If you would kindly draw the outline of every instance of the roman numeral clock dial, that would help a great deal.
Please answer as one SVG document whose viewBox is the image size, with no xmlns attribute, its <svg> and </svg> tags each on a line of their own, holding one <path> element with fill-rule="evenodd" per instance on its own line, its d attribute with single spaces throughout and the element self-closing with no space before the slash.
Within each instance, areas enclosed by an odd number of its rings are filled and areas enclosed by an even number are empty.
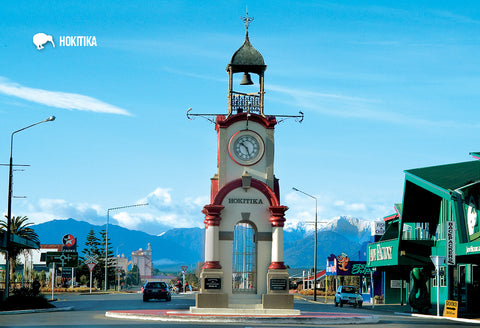
<svg viewBox="0 0 480 328">
<path fill-rule="evenodd" d="M 237 164 L 247 166 L 256 164 L 263 156 L 264 150 L 264 143 L 261 137 L 255 132 L 248 130 L 242 130 L 234 134 L 230 140 L 229 145 L 229 153 L 231 157 Z"/>
</svg>

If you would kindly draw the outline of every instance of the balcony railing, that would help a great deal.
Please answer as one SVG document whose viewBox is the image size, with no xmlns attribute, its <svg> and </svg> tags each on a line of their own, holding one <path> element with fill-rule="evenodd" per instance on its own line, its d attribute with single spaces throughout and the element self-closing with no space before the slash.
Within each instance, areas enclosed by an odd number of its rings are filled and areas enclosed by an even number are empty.
<svg viewBox="0 0 480 328">
<path fill-rule="evenodd" d="M 258 94 L 247 94 L 235 92 L 232 92 L 231 97 L 231 112 L 242 113 L 248 111 L 252 113 L 260 113 L 260 98 Z"/>
</svg>

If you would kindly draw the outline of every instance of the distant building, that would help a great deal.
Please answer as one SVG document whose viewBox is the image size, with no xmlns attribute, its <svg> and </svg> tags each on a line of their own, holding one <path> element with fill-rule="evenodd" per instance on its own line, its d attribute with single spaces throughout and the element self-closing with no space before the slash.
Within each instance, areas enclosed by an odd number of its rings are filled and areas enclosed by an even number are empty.
<svg viewBox="0 0 480 328">
<path fill-rule="evenodd" d="M 128 271 L 128 267 L 131 262 L 129 262 L 127 256 L 126 258 L 124 254 L 120 255 L 122 256 L 118 255 L 116 257 L 112 259 L 113 265 L 113 266 L 117 268 L 117 270 L 124 271 L 126 274 Z"/>
<path fill-rule="evenodd" d="M 136 251 L 132 252 L 132 266 L 137 265 L 139 269 L 141 279 L 145 279 L 145 277 L 151 277 L 152 275 L 152 252 L 151 245 L 149 242 L 147 250 L 142 250 L 142 248 Z"/>
</svg>

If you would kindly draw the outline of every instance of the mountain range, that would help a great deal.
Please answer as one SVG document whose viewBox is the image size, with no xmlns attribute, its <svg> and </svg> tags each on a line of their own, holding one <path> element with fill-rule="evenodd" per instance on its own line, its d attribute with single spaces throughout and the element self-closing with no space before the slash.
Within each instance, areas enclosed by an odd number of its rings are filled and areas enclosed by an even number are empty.
<svg viewBox="0 0 480 328">
<path fill-rule="evenodd" d="M 199 261 L 203 261 L 204 245 L 204 229 L 198 228 L 185 228 L 171 229 L 160 235 L 156 236 L 141 231 L 131 230 L 109 223 L 109 237 L 115 257 L 122 254 L 130 258 L 133 251 L 146 248 L 151 244 L 153 263 L 154 267 L 164 271 L 180 271 L 180 266 L 187 265 L 190 269 L 194 269 Z M 326 259 L 331 254 L 339 255 L 343 251 L 353 260 L 365 259 L 366 253 L 366 245 L 370 240 L 370 221 L 348 217 L 337 217 L 324 224 L 319 224 L 317 231 L 317 268 L 324 268 Z M 85 247 L 86 238 L 90 230 L 95 231 L 96 236 L 100 239 L 100 231 L 105 230 L 105 226 L 93 225 L 84 221 L 78 221 L 71 218 L 66 220 L 54 220 L 32 226 L 40 238 L 41 244 L 62 244 L 62 237 L 67 234 L 71 234 L 77 238 L 78 251 L 82 256 L 82 251 Z M 284 259 L 286 264 L 293 268 L 313 268 L 314 236 L 313 229 L 307 229 L 305 225 L 301 225 L 293 229 L 285 229 L 284 234 Z"/>
</svg>

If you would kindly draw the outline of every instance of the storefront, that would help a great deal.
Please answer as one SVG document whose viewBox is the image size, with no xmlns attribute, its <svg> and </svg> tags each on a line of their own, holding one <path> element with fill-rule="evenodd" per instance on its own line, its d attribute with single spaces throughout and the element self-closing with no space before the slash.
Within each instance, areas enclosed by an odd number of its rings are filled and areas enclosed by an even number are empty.
<svg viewBox="0 0 480 328">
<path fill-rule="evenodd" d="M 384 286 L 385 303 L 398 303 L 406 301 L 418 311 L 423 312 L 432 305 L 433 312 L 437 303 L 437 287 L 440 309 L 444 306 L 446 300 L 454 300 L 459 302 L 459 313 L 480 313 L 480 306 L 474 302 L 473 295 L 480 293 L 480 223 L 478 219 L 480 204 L 480 161 L 466 162 L 415 169 L 405 171 L 405 182 L 403 204 L 396 207 L 397 214 L 389 217 L 385 221 L 385 232 L 378 242 L 368 245 L 367 266 L 381 272 L 380 284 Z M 437 276 L 432 260 L 438 256 L 440 260 Z"/>
<path fill-rule="evenodd" d="M 364 302 L 370 302 L 373 294 L 371 284 L 371 279 L 374 272 L 366 265 L 366 261 L 351 261 L 346 253 L 342 252 L 339 256 L 332 254 L 327 259 L 326 277 L 333 276 L 332 284 L 326 288 L 330 291 L 335 291 L 338 286 L 343 285 L 349 285 L 356 286 L 362 295 Z"/>
</svg>

